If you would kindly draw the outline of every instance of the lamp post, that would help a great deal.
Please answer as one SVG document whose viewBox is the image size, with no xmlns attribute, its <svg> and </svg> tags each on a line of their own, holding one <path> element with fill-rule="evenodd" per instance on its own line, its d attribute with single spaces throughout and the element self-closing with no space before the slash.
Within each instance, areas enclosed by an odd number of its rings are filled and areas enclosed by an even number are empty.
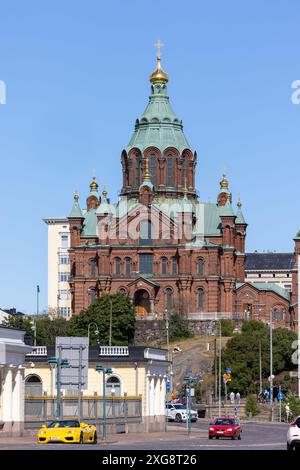
<svg viewBox="0 0 300 470">
<path fill-rule="evenodd" d="M 56 367 L 56 375 L 57 403 L 56 418 L 58 421 L 61 417 L 61 368 L 64 367 L 69 367 L 69 361 L 68 359 L 64 359 L 53 357 L 52 357 L 48 359 L 48 363 L 51 365 L 55 365 Z"/>
<path fill-rule="evenodd" d="M 112 372 L 112 368 L 106 368 L 103 366 L 99 364 L 97 364 L 95 368 L 96 371 L 103 374 L 103 388 L 102 407 L 103 405 L 102 412 L 102 439 L 105 440 L 106 438 L 106 386 L 105 375 L 107 374 L 111 374 Z"/>
<path fill-rule="evenodd" d="M 271 418 L 273 422 L 273 353 L 272 334 L 272 317 L 273 311 L 271 307 L 270 309 L 270 355 L 270 398 L 271 414 Z"/>
<path fill-rule="evenodd" d="M 98 326 L 96 322 L 90 322 L 88 325 L 88 345 L 90 341 L 90 327 L 91 325 L 95 325 L 95 335 L 99 336 L 99 331 Z"/>
</svg>

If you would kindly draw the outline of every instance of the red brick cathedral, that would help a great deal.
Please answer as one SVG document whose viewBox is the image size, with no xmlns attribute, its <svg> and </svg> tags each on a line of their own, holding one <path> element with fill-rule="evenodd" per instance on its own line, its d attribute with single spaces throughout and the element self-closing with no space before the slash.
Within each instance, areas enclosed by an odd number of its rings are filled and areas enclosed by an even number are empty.
<svg viewBox="0 0 300 470">
<path fill-rule="evenodd" d="M 237 314 L 246 318 L 267 319 L 271 308 L 278 324 L 289 325 L 289 299 L 284 289 L 269 284 L 268 288 L 246 282 L 244 273 L 246 225 L 239 200 L 236 212 L 232 206 L 232 196 L 225 174 L 221 180 L 219 192 L 214 202 L 203 202 L 198 199 L 195 183 L 197 154 L 190 145 L 183 131 L 183 124 L 171 107 L 167 91 L 168 76 L 162 69 L 158 53 L 156 70 L 150 75 L 151 93 L 145 111 L 135 122 L 134 132 L 127 147 L 121 152 L 121 161 L 123 182 L 119 202 L 111 203 L 105 190 L 99 195 L 97 183 L 93 177 L 86 203 L 86 209 L 81 210 L 78 202 L 79 196 L 75 194 L 73 207 L 69 217 L 71 240 L 70 256 L 71 270 L 70 286 L 72 297 L 72 313 L 77 314 L 97 298 L 106 293 L 122 292 L 131 298 L 135 307 L 136 314 L 142 318 L 175 311 L 190 318 L 213 318 L 216 312 L 232 315 Z"/>
</svg>

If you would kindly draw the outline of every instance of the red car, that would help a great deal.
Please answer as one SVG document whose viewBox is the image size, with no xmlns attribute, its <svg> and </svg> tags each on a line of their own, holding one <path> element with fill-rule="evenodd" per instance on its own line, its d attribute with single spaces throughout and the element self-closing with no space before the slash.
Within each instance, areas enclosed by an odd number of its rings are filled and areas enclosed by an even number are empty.
<svg viewBox="0 0 300 470">
<path fill-rule="evenodd" d="M 223 418 L 217 418 L 214 423 L 211 423 L 209 430 L 209 439 L 213 439 L 214 437 L 217 439 L 220 437 L 229 437 L 232 439 L 241 439 L 242 429 L 238 422 L 234 418 L 227 417 Z"/>
</svg>

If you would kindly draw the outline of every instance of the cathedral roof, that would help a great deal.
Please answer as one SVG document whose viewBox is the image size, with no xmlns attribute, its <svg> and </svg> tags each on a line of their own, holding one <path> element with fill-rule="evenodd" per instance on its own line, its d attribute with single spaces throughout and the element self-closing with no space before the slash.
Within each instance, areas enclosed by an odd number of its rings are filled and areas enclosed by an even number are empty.
<svg viewBox="0 0 300 470">
<path fill-rule="evenodd" d="M 77 191 L 74 196 L 74 203 L 71 211 L 69 215 L 70 218 L 80 218 L 82 217 L 82 213 L 78 203 L 79 195 L 78 197 Z"/>
<path fill-rule="evenodd" d="M 192 150 L 184 134 L 182 122 L 176 115 L 171 107 L 167 93 L 166 78 L 159 78 L 159 74 L 156 75 L 156 79 L 152 80 L 155 73 L 151 75 L 150 81 L 152 82 L 151 89 L 151 93 L 148 104 L 144 112 L 140 118 L 136 120 L 135 130 L 126 149 L 127 153 L 133 148 L 139 148 L 142 153 L 148 147 L 156 147 L 162 152 L 168 147 L 174 147 L 181 152 L 185 149 Z M 160 67 L 160 56 L 158 62 Z"/>
<path fill-rule="evenodd" d="M 261 291 L 270 291 L 275 293 L 279 295 L 289 301 L 290 299 L 290 293 L 285 289 L 281 287 L 275 283 L 254 282 L 253 283 L 247 282 L 249 283 L 237 283 L 236 285 L 236 289 L 238 289 L 245 285 L 251 286 Z"/>
</svg>

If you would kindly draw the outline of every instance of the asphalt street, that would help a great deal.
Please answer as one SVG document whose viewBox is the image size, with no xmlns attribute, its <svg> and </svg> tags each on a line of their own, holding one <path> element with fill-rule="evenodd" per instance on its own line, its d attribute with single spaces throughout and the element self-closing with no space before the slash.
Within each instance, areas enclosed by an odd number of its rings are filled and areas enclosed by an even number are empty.
<svg viewBox="0 0 300 470">
<path fill-rule="evenodd" d="M 208 431 L 209 423 L 205 422 L 193 423 L 190 437 L 187 433 L 186 424 L 169 423 L 167 433 L 148 433 L 113 435 L 109 436 L 106 442 L 99 441 L 97 445 L 59 444 L 38 444 L 35 440 L 34 435 L 21 438 L 0 440 L 0 450 L 25 449 L 31 449 L 48 450 L 54 448 L 58 450 L 130 450 L 201 450 L 220 449 L 224 450 L 228 449 L 245 450 L 286 450 L 286 436 L 288 425 L 276 423 L 246 423 L 242 424 L 243 431 L 241 441 L 228 439 L 208 440 Z"/>
</svg>

